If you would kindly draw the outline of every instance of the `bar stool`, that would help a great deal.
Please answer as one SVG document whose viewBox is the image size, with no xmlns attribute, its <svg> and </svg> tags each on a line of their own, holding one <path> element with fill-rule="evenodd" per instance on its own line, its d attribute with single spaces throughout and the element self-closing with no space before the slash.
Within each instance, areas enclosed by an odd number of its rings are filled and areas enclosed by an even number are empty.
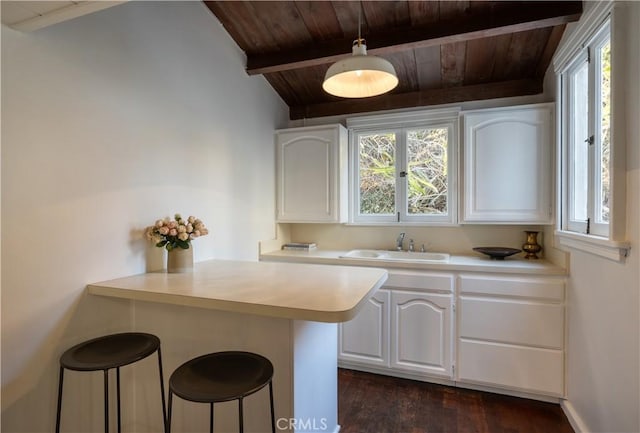
<svg viewBox="0 0 640 433">
<path fill-rule="evenodd" d="M 272 433 L 276 433 L 273 399 L 272 379 L 274 371 L 272 363 L 266 358 L 255 353 L 236 351 L 227 351 L 208 354 L 189 360 L 176 369 L 171 376 L 169 382 L 169 405 L 166 432 L 171 433 L 172 398 L 174 394 L 188 401 L 210 404 L 210 433 L 213 433 L 214 415 L 214 404 L 238 399 L 239 415 L 239 432 L 243 433 L 243 399 L 269 385 L 269 392 Z"/>
<path fill-rule="evenodd" d="M 166 418 L 166 405 L 165 401 L 160 344 L 159 338 L 151 334 L 143 333 L 119 333 L 100 337 L 80 343 L 64 352 L 60 358 L 60 364 L 56 427 L 56 433 L 60 433 L 60 424 L 64 373 L 65 369 L 77 371 L 97 371 L 102 370 L 104 374 L 104 417 L 105 433 L 109 433 L 109 407 L 108 370 L 115 368 L 117 380 L 117 409 L 118 433 L 121 433 L 120 384 L 120 367 L 130 364 L 143 359 L 157 351 L 163 412 L 163 422 Z"/>
</svg>

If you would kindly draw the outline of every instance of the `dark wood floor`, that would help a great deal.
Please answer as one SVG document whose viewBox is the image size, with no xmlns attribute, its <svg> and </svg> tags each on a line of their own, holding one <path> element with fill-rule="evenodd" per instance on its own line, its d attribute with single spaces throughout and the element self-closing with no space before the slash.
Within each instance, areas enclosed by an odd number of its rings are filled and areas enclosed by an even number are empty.
<svg viewBox="0 0 640 433">
<path fill-rule="evenodd" d="M 340 369 L 339 374 L 339 422 L 342 433 L 561 433 L 574 433 L 559 405 L 514 397 L 476 391 Z"/>
</svg>

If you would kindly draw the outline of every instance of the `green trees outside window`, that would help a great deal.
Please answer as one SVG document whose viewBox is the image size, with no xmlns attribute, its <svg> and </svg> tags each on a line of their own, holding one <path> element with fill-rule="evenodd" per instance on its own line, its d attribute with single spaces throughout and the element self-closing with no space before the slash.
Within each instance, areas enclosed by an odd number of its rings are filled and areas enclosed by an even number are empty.
<svg viewBox="0 0 640 433">
<path fill-rule="evenodd" d="M 397 211 L 410 215 L 441 215 L 447 213 L 448 179 L 448 157 L 449 127 L 405 129 L 400 131 L 363 134 L 358 136 L 360 211 L 361 215 L 394 215 Z M 406 197 L 406 203 L 398 203 L 398 197 Z"/>
</svg>

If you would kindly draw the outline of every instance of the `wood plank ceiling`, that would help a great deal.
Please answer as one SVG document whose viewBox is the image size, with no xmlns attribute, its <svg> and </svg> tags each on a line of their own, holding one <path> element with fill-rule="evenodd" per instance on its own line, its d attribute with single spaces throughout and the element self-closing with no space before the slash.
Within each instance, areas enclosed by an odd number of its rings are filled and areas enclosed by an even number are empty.
<svg viewBox="0 0 640 433">
<path fill-rule="evenodd" d="M 452 103 L 541 93 L 544 75 L 561 38 L 567 23 L 578 20 L 582 12 L 582 1 L 471 1 L 210 1 L 204 2 L 247 56 L 247 71 L 249 75 L 263 74 L 274 89 L 290 107 L 290 119 L 297 119 Z M 362 35 L 367 41 L 368 53 L 388 59 L 395 67 L 400 83 L 391 93 L 370 98 L 345 99 L 332 96 L 324 92 L 321 86 L 327 69 L 335 61 L 350 54 L 351 45 L 358 33 L 358 14 L 362 12 Z"/>
</svg>

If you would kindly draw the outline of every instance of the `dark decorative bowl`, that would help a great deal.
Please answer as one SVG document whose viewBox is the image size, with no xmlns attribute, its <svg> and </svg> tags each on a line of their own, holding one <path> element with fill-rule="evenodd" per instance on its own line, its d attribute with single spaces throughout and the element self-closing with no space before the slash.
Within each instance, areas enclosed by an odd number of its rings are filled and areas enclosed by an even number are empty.
<svg viewBox="0 0 640 433">
<path fill-rule="evenodd" d="M 472 250 L 488 255 L 491 259 L 498 260 L 504 260 L 504 258 L 521 252 L 521 250 L 512 248 L 500 247 L 477 247 Z"/>
</svg>

